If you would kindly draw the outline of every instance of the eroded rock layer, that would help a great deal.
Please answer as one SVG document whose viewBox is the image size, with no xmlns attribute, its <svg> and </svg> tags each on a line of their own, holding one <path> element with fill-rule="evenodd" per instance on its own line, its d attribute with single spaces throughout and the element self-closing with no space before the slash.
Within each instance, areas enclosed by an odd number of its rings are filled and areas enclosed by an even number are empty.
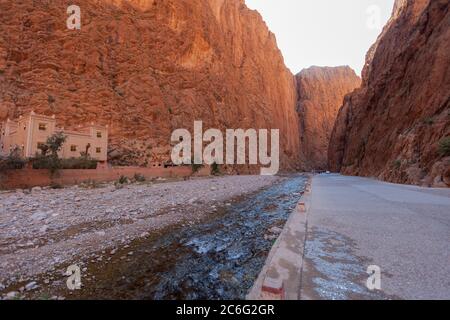
<svg viewBox="0 0 450 320">
<path fill-rule="evenodd" d="M 331 139 L 329 151 L 329 165 L 333 171 L 340 171 L 345 174 L 377 177 L 389 181 L 443 187 L 450 185 L 450 140 L 450 29 L 449 0 L 402 0 L 395 3 L 394 14 L 376 43 L 368 53 L 366 66 L 364 70 L 362 87 L 346 97 L 344 105 L 339 113 Z"/>
<path fill-rule="evenodd" d="M 171 131 L 178 128 L 192 129 L 194 120 L 203 120 L 205 128 L 275 128 L 281 131 L 281 161 L 284 168 L 294 168 L 298 165 L 299 149 L 298 118 L 295 108 L 296 93 L 293 76 L 285 66 L 274 36 L 268 29 L 258 13 L 247 8 L 243 0 L 144 0 L 116 1 L 80 0 L 76 3 L 81 9 L 81 30 L 67 30 L 67 7 L 74 1 L 23 0 L 19 1 L 0 0 L 0 120 L 16 117 L 31 110 L 48 115 L 55 114 L 59 123 L 68 128 L 91 121 L 110 126 L 110 156 L 115 164 L 148 164 L 167 160 L 169 156 Z"/>
<path fill-rule="evenodd" d="M 344 96 L 360 86 L 361 80 L 350 67 L 312 67 L 301 71 L 296 75 L 298 103 L 297 104 L 297 110 L 299 114 L 299 124 L 301 144 L 301 151 L 303 155 L 305 170 L 323 170 L 327 169 L 327 165 L 328 149 L 330 138 L 338 112 L 343 102 Z"/>
</svg>

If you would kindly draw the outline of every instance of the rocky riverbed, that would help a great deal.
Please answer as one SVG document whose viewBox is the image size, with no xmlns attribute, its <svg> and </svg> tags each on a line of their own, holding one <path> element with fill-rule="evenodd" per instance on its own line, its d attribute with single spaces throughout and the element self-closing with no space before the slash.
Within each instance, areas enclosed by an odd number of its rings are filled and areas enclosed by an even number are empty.
<svg viewBox="0 0 450 320">
<path fill-rule="evenodd" d="M 136 241 L 116 253 L 111 263 L 88 263 L 84 265 L 87 275 L 82 289 L 71 294 L 70 298 L 80 299 L 162 299 L 166 300 L 179 299 L 197 300 L 202 299 L 232 300 L 245 298 L 265 263 L 268 253 L 302 194 L 306 179 L 302 176 L 294 176 L 280 181 L 250 195 L 236 198 L 222 207 L 215 213 L 208 213 L 201 222 L 194 225 L 164 231 L 152 237 Z M 58 292 L 58 287 L 52 289 L 51 293 L 68 291 L 63 285 Z"/>
<path fill-rule="evenodd" d="M 0 293 L 3 298 L 27 297 L 41 287 L 62 281 L 57 276 L 64 273 L 67 265 L 79 261 L 84 265 L 88 263 L 112 261 L 116 252 L 127 251 L 127 258 L 134 254 L 127 249 L 133 241 L 141 239 L 153 239 L 158 233 L 173 229 L 193 226 L 208 217 L 216 215 L 241 197 L 282 181 L 287 178 L 262 176 L 231 176 L 164 183 L 164 181 L 125 185 L 119 188 L 111 184 L 93 188 L 87 188 L 79 186 L 63 189 L 43 189 L 23 190 L 0 193 Z"/>
</svg>

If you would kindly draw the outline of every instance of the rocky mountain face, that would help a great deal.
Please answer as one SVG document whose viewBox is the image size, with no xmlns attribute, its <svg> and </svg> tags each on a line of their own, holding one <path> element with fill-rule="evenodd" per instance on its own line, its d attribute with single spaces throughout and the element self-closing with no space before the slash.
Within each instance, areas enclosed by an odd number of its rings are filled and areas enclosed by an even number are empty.
<svg viewBox="0 0 450 320">
<path fill-rule="evenodd" d="M 110 127 L 110 155 L 114 164 L 142 165 L 169 160 L 170 135 L 174 129 L 185 128 L 192 131 L 194 120 L 203 120 L 205 128 L 255 128 L 280 129 L 282 167 L 293 170 L 299 163 L 299 140 L 295 82 L 291 73 L 285 66 L 274 36 L 268 29 L 258 13 L 247 8 L 243 0 L 146 0 L 112 1 L 80 0 L 75 3 L 81 8 L 81 30 L 70 30 L 66 27 L 67 9 L 74 1 L 23 0 L 19 1 L 0 0 L 0 120 L 16 117 L 31 110 L 48 115 L 55 114 L 59 123 L 67 128 L 93 121 Z"/>
<path fill-rule="evenodd" d="M 345 174 L 377 177 L 388 181 L 441 187 L 450 186 L 450 47 L 450 17 L 448 0 L 396 0 L 393 16 L 376 43 L 368 53 L 366 66 L 364 70 L 362 87 L 346 97 L 344 104 L 339 113 L 331 139 L 329 151 L 329 165 L 333 171 L 340 171 Z"/>
<path fill-rule="evenodd" d="M 350 67 L 312 67 L 301 71 L 296 75 L 297 91 L 297 111 L 299 114 L 299 123 L 302 159 L 304 159 L 303 168 L 309 171 L 314 169 L 321 170 L 327 170 L 328 148 L 331 135 L 338 112 L 343 102 L 344 96 L 360 86 L 361 80 Z"/>
</svg>

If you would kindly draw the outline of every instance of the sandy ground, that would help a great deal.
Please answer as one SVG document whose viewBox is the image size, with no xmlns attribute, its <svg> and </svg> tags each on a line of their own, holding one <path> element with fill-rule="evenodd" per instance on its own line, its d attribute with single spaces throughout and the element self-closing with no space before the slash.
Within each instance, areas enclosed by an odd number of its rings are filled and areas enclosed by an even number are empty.
<svg viewBox="0 0 450 320">
<path fill-rule="evenodd" d="M 91 259 L 93 253 L 108 250 L 108 254 L 113 254 L 116 248 L 125 246 L 135 239 L 146 237 L 152 232 L 173 225 L 184 225 L 193 224 L 202 219 L 204 212 L 214 212 L 218 206 L 227 204 L 232 198 L 257 191 L 278 181 L 281 178 L 268 176 L 233 176 L 164 183 L 153 183 L 131 184 L 118 189 L 113 184 L 97 188 L 74 187 L 56 190 L 36 188 L 31 192 L 18 191 L 0 193 L 0 291 L 5 299 L 9 288 L 16 283 L 26 283 L 21 290 L 34 290 L 36 286 L 34 282 L 36 277 L 44 273 L 55 272 L 59 266 L 75 260 Z"/>
</svg>

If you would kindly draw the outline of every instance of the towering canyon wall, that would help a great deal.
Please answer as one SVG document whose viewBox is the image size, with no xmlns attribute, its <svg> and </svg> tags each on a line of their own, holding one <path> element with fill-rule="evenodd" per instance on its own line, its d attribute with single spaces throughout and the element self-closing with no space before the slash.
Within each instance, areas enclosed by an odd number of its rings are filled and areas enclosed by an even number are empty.
<svg viewBox="0 0 450 320">
<path fill-rule="evenodd" d="M 364 70 L 362 87 L 346 97 L 344 105 L 339 113 L 331 139 L 329 151 L 329 164 L 332 170 L 347 174 L 377 177 L 388 181 L 444 187 L 450 185 L 450 158 L 448 153 L 450 130 L 450 17 L 448 0 L 396 0 L 393 16 L 376 43 L 367 55 L 367 63 Z"/>
<path fill-rule="evenodd" d="M 360 86 L 361 80 L 350 67 L 312 67 L 301 71 L 296 75 L 297 91 L 297 110 L 299 114 L 299 123 L 302 159 L 304 158 L 303 169 L 310 171 L 314 169 L 321 170 L 327 169 L 328 148 L 331 134 L 339 110 L 343 102 L 344 96 Z"/>
<path fill-rule="evenodd" d="M 68 128 L 91 121 L 110 126 L 110 153 L 116 164 L 143 164 L 167 160 L 169 155 L 171 131 L 178 128 L 192 129 L 194 120 L 203 120 L 205 128 L 255 128 L 280 129 L 282 166 L 287 169 L 294 169 L 299 163 L 298 117 L 295 109 L 296 90 L 293 76 L 285 66 L 274 36 L 268 29 L 258 13 L 247 8 L 243 0 L 80 0 L 75 3 L 81 8 L 81 30 L 67 30 L 67 8 L 73 1 L 24 0 L 20 1 L 0 0 L 0 121 L 8 117 L 13 118 L 30 111 L 57 116 L 58 122 Z"/>
</svg>

